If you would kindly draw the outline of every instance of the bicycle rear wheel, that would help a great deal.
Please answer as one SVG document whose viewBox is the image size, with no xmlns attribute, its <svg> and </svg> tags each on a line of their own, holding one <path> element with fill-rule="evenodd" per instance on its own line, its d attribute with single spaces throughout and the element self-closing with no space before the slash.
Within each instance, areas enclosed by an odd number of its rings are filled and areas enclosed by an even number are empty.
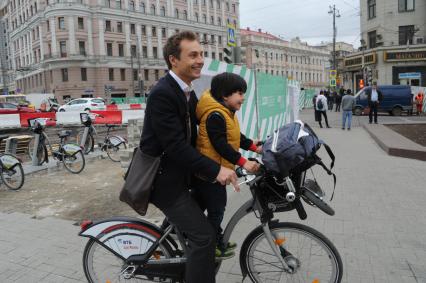
<svg viewBox="0 0 426 283">
<path fill-rule="evenodd" d="M 114 254 L 99 243 L 93 239 L 90 239 L 86 245 L 83 256 L 83 264 L 84 272 L 89 283 L 122 282 L 173 282 L 172 280 L 168 281 L 150 278 L 143 276 L 136 275 L 134 278 L 126 279 L 123 276 L 122 271 L 128 266 L 122 258 Z M 172 253 L 170 246 L 166 243 L 162 243 L 154 253 L 155 259 L 170 258 Z M 118 246 L 122 236 L 120 233 L 116 235 L 112 236 L 116 246 Z M 111 237 L 108 241 L 108 243 L 112 241 Z M 141 241 L 145 240 L 141 236 Z"/>
<path fill-rule="evenodd" d="M 120 162 L 120 151 L 123 152 L 127 147 L 126 143 L 123 142 L 118 144 L 119 145 L 113 145 L 109 139 L 105 147 L 106 152 L 109 158 L 114 162 Z"/>
<path fill-rule="evenodd" d="M 270 229 L 275 239 L 278 239 L 284 243 L 279 247 L 282 257 L 287 264 L 293 269 L 292 273 L 284 270 L 280 261 L 272 250 L 261 227 L 256 229 L 246 238 L 241 249 L 240 258 L 240 263 L 243 274 L 248 274 L 250 278 L 253 282 L 327 282 L 332 283 L 341 281 L 343 270 L 342 260 L 337 250 L 331 242 L 323 235 L 317 231 L 307 226 L 295 223 L 270 223 Z"/>
<path fill-rule="evenodd" d="M 18 190 L 23 186 L 24 182 L 24 173 L 23 169 L 22 164 L 18 163 L 11 168 L 7 169 L 3 167 L 1 170 L 1 179 L 3 182 L 9 189 L 14 190 Z"/>
<path fill-rule="evenodd" d="M 70 172 L 74 174 L 78 174 L 79 173 L 84 169 L 85 165 L 85 160 L 83 152 L 81 150 L 76 152 L 71 155 L 64 152 L 63 155 L 62 160 L 65 168 Z"/>
</svg>

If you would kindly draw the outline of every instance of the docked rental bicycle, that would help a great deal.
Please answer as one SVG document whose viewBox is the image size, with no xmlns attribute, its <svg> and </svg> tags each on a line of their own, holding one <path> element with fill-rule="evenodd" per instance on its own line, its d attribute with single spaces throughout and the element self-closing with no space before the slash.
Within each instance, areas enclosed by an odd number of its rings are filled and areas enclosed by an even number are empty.
<svg viewBox="0 0 426 283">
<path fill-rule="evenodd" d="M 242 244 L 239 259 L 243 277 L 248 276 L 254 282 L 341 282 L 343 267 L 341 257 L 332 242 L 319 232 L 305 225 L 274 220 L 274 213 L 289 211 L 295 209 L 302 220 L 307 217 L 302 200 L 330 215 L 334 215 L 334 211 L 324 199 L 324 193 L 315 181 L 306 178 L 306 171 L 295 175 L 291 174 L 285 178 L 278 176 L 261 165 L 261 169 L 255 174 L 249 174 L 239 167 L 237 175 L 246 179 L 243 183 L 248 185 L 252 198 L 243 204 L 231 218 L 224 232 L 224 241 L 226 246 L 237 223 L 246 215 L 254 214 L 261 224 L 247 236 Z M 119 217 L 102 220 L 97 222 L 85 221 L 81 224 L 80 236 L 89 238 L 83 254 L 83 265 L 86 278 L 90 283 L 111 282 L 183 282 L 187 250 L 185 236 L 172 224 L 164 230 L 149 222 L 137 218 Z M 222 263 L 217 261 L 217 271 Z"/>
<path fill-rule="evenodd" d="M 34 141 L 29 149 L 30 158 L 37 158 L 37 164 L 40 165 L 49 162 L 47 143 L 48 143 L 49 149 L 52 154 L 52 157 L 58 161 L 63 163 L 65 168 L 70 172 L 76 174 L 80 173 L 85 168 L 85 158 L 82 149 L 79 145 L 70 143 L 65 143 L 66 139 L 70 136 L 72 132 L 68 130 L 63 130 L 58 133 L 58 137 L 61 139 L 57 150 L 54 151 L 44 131 L 47 121 L 53 120 L 49 118 L 35 118 L 33 119 L 28 119 L 28 123 L 32 132 L 34 132 L 35 136 Z"/>
<path fill-rule="evenodd" d="M 19 190 L 23 186 L 25 177 L 23 168 L 22 163 L 17 157 L 11 154 L 5 153 L 0 155 L 0 172 L 2 183 L 4 183 L 9 189 L 14 190 Z"/>
<path fill-rule="evenodd" d="M 80 118 L 81 122 L 84 126 L 84 129 L 78 134 L 77 138 L 77 142 L 80 146 L 84 148 L 84 153 L 87 154 L 94 150 L 95 138 L 93 137 L 98 135 L 95 128 L 93 125 L 93 121 L 97 117 L 103 117 L 102 115 L 94 113 L 80 113 Z M 115 135 L 110 135 L 110 130 L 117 125 L 106 124 L 107 132 L 103 142 L 98 144 L 101 150 L 106 152 L 108 157 L 115 162 L 120 162 L 120 157 L 119 152 L 125 150 L 127 147 L 127 140 L 121 136 Z"/>
</svg>

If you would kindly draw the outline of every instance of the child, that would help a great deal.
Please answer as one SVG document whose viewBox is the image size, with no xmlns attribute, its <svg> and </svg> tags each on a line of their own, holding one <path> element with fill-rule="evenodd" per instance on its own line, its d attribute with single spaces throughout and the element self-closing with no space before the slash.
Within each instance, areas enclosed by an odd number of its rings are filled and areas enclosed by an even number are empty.
<svg viewBox="0 0 426 283">
<path fill-rule="evenodd" d="M 237 117 L 235 112 L 240 109 L 244 101 L 244 94 L 247 88 L 246 83 L 242 77 L 232 73 L 222 73 L 213 78 L 211 84 L 211 90 L 204 93 L 197 104 L 196 115 L 199 122 L 199 131 L 197 139 L 197 149 L 203 154 L 217 162 L 223 166 L 233 169 L 238 165 L 251 172 L 257 171 L 259 167 L 258 162 L 246 160 L 238 151 L 240 148 L 260 153 L 262 148 L 256 146 L 254 142 L 240 133 L 240 129 Z M 221 225 L 227 200 L 226 186 L 216 183 L 207 182 L 202 176 L 195 176 L 191 186 L 193 196 L 200 206 L 202 210 L 207 210 L 207 215 L 208 219 L 217 233 L 216 241 L 217 245 L 216 252 L 216 256 L 223 259 L 233 257 L 236 243 L 230 243 L 225 247 L 223 240 L 222 230 Z"/>
</svg>

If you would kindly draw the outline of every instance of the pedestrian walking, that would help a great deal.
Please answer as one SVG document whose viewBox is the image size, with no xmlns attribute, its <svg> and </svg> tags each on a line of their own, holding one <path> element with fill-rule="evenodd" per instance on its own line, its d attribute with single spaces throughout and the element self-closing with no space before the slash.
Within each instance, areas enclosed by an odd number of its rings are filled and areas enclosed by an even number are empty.
<svg viewBox="0 0 426 283">
<path fill-rule="evenodd" d="M 314 109 L 314 115 L 315 121 L 318 121 L 318 117 L 319 111 L 317 111 L 316 106 L 316 100 L 318 96 L 319 95 L 315 94 L 312 100 L 313 105 Z M 320 93 L 323 92 L 321 89 Z"/>
<path fill-rule="evenodd" d="M 351 129 L 352 113 L 353 109 L 355 105 L 355 98 L 354 98 L 350 89 L 348 89 L 342 99 L 342 130 L 345 130 L 346 122 L 347 120 L 347 129 L 349 130 Z"/>
<path fill-rule="evenodd" d="M 326 127 L 329 128 L 330 128 L 329 123 L 328 125 L 328 120 L 326 110 L 327 112 L 327 107 L 328 103 L 327 102 L 327 98 L 325 97 L 323 92 L 321 91 L 316 100 L 316 102 L 315 107 L 318 112 L 318 121 L 321 129 L 322 127 L 323 129 L 322 122 L 322 117 L 323 115 L 326 123 Z"/>
<path fill-rule="evenodd" d="M 185 282 L 190 283 L 206 282 L 215 283 L 215 244 L 216 233 L 196 201 L 191 197 L 188 187 L 191 174 L 200 174 L 212 182 L 216 181 L 223 185 L 233 183 L 238 189 L 237 178 L 234 170 L 225 167 L 198 152 L 195 148 L 195 144 L 197 136 L 197 128 L 195 111 L 198 100 L 192 88 L 192 81 L 200 77 L 204 61 L 203 50 L 195 33 L 188 31 L 183 31 L 168 38 L 163 50 L 163 54 L 169 71 L 152 89 L 149 95 L 145 112 L 144 125 L 141 138 L 140 149 L 146 154 L 153 156 L 161 156 L 160 168 L 155 178 L 150 201 L 165 214 L 169 222 L 174 224 L 188 239 L 185 278 Z"/>
<path fill-rule="evenodd" d="M 345 94 L 345 92 L 343 88 L 341 88 L 335 99 L 336 109 L 335 107 L 335 112 L 340 112 L 341 105 L 342 101 L 342 98 Z"/>
<path fill-rule="evenodd" d="M 377 81 L 373 81 L 372 86 L 371 88 L 366 91 L 367 96 L 368 100 L 368 104 L 370 109 L 369 116 L 369 123 L 371 124 L 373 120 L 373 114 L 374 116 L 374 123 L 376 124 L 378 123 L 377 118 L 378 107 L 383 98 L 382 92 L 377 88 Z"/>
<path fill-rule="evenodd" d="M 424 93 L 420 91 L 416 96 L 415 99 L 417 114 L 417 115 L 421 115 L 423 107 Z"/>
</svg>

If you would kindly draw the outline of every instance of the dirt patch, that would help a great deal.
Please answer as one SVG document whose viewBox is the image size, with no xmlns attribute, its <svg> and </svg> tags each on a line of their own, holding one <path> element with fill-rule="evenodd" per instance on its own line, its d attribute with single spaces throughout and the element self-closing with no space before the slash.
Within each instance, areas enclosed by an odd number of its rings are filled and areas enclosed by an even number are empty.
<svg viewBox="0 0 426 283">
<path fill-rule="evenodd" d="M 385 125 L 394 131 L 400 134 L 418 144 L 426 147 L 426 124 L 393 124 L 391 125 Z"/>
<path fill-rule="evenodd" d="M 79 222 L 85 219 L 97 219 L 114 216 L 139 216 L 132 209 L 118 199 L 119 193 L 123 184 L 123 170 L 118 163 L 114 163 L 107 159 L 97 159 L 87 163 L 85 169 L 79 174 L 72 174 L 68 172 L 60 165 L 59 167 L 48 171 L 26 176 L 25 183 L 22 189 L 16 192 L 12 191 L 7 191 L 4 186 L 0 186 L 0 212 L 20 212 L 33 215 L 37 218 L 52 216 L 60 218 Z M 154 207 L 150 207 L 146 216 L 149 217 L 161 217 L 161 213 Z"/>
</svg>

